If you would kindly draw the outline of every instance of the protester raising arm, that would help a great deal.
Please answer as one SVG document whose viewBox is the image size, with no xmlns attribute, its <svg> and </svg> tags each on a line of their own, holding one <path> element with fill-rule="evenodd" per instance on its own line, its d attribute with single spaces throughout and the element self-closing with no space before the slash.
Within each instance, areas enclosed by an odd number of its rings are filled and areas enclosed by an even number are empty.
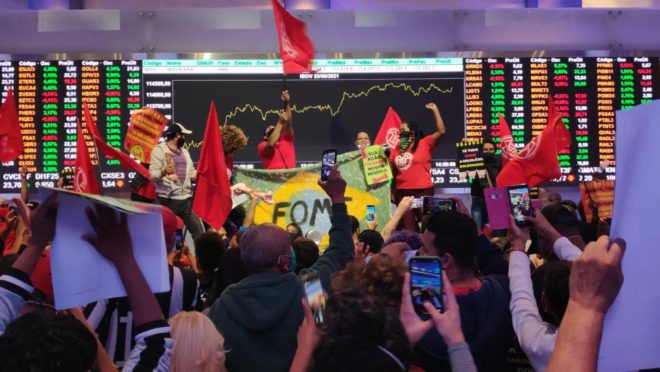
<svg viewBox="0 0 660 372">
<path fill-rule="evenodd" d="M 532 224 L 539 235 L 553 244 L 553 250 L 560 259 L 568 261 L 572 261 L 582 254 L 582 251 L 567 238 L 561 235 L 549 222 L 539 208 L 535 209 L 535 217 L 525 217 L 526 221 Z"/>
<path fill-rule="evenodd" d="M 21 178 L 21 184 L 20 197 L 21 199 L 24 203 L 28 203 L 29 196 L 28 187 L 27 176 L 27 172 L 25 167 L 19 167 L 19 171 Z"/>
<path fill-rule="evenodd" d="M 283 124 L 283 131 L 293 136 L 292 113 L 290 103 L 290 96 L 288 90 L 284 90 L 281 95 L 281 99 L 285 106 L 285 114 L 286 120 Z"/>
<path fill-rule="evenodd" d="M 570 277 L 570 297 L 566 312 L 562 321 L 555 348 L 552 354 L 548 367 L 548 372 L 579 371 L 592 371 L 596 370 L 603 325 L 605 315 L 616 297 L 623 283 L 623 275 L 621 269 L 621 263 L 625 250 L 625 241 L 618 239 L 611 242 L 607 236 L 602 236 L 597 241 L 588 244 L 581 256 L 574 261 Z"/>
<path fill-rule="evenodd" d="M 122 213 L 119 217 L 119 222 L 113 209 L 96 203 L 94 212 L 90 207 L 86 209 L 87 217 L 96 234 L 88 234 L 83 237 L 103 256 L 114 265 L 118 272 L 127 294 L 133 317 L 136 345 L 131 352 L 127 362 L 124 366 L 123 371 L 145 371 L 149 370 L 158 371 L 168 371 L 170 355 L 173 342 L 170 336 L 170 329 L 164 318 L 157 301 L 146 281 L 134 257 L 131 237 L 128 228 L 127 215 Z"/>
<path fill-rule="evenodd" d="M 434 116 L 436 128 L 436 132 L 432 134 L 434 142 L 436 143 L 446 134 L 446 129 L 445 125 L 438 108 L 435 103 L 428 103 L 425 107 L 430 110 L 431 110 Z"/>
</svg>

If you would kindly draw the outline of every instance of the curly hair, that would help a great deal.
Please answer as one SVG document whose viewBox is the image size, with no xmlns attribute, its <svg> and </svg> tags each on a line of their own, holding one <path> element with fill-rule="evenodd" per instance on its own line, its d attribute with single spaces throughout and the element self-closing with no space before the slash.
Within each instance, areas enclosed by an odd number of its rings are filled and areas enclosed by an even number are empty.
<svg viewBox="0 0 660 372">
<path fill-rule="evenodd" d="M 242 150 L 246 147 L 248 142 L 248 138 L 241 129 L 237 126 L 230 124 L 226 124 L 228 125 L 221 126 L 221 131 L 224 149 L 226 154 L 234 154 Z"/>
<path fill-rule="evenodd" d="M 97 352 L 96 339 L 86 327 L 72 315 L 66 314 L 56 314 L 44 312 L 30 312 L 18 318 L 9 324 L 4 334 L 0 338 L 0 367 L 0 371 L 86 371 L 92 368 Z"/>
<path fill-rule="evenodd" d="M 321 334 L 320 342 L 313 354 L 313 364 L 311 370 L 320 372 L 341 370 L 346 372 L 359 371 L 402 371 L 395 358 L 407 369 L 411 360 L 411 348 L 403 327 L 398 318 L 398 311 L 382 306 L 376 295 L 372 295 L 358 285 L 340 292 L 335 292 L 328 300 L 325 312 L 325 321 L 320 330 Z"/>
<path fill-rule="evenodd" d="M 397 260 L 390 256 L 383 254 L 375 254 L 367 263 L 357 260 L 351 261 L 345 268 L 332 279 L 332 283 L 333 293 L 348 291 L 352 290 L 356 286 L 362 288 L 377 298 L 381 305 L 398 311 L 400 305 L 403 280 L 405 269 Z"/>
</svg>

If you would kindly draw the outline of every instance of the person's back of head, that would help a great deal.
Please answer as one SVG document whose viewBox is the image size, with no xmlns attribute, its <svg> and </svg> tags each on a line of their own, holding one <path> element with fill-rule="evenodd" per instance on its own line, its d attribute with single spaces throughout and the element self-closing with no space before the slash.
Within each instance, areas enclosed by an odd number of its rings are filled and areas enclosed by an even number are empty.
<svg viewBox="0 0 660 372">
<path fill-rule="evenodd" d="M 358 237 L 359 242 L 364 244 L 365 253 L 378 254 L 382 248 L 384 244 L 383 238 L 379 232 L 374 230 L 365 230 L 360 233 Z"/>
<path fill-rule="evenodd" d="M 568 204 L 556 203 L 544 207 L 541 211 L 543 215 L 554 228 L 563 236 L 571 238 L 577 238 L 582 239 L 582 232 L 581 225 L 577 217 L 576 210 Z M 545 239 L 540 239 L 543 250 L 551 252 L 553 242 L 546 241 Z M 584 247 L 584 242 L 579 242 L 578 247 Z M 557 257 L 553 254 L 550 258 L 554 259 Z"/>
<path fill-rule="evenodd" d="M 286 226 L 286 230 L 289 235 L 291 241 L 292 241 L 298 238 L 303 237 L 303 233 L 302 229 L 298 224 L 294 223 L 291 223 Z"/>
<path fill-rule="evenodd" d="M 410 346 L 404 330 L 398 318 L 398 309 L 394 311 L 383 306 L 376 296 L 368 294 L 364 289 L 355 287 L 335 294 L 328 299 L 325 315 L 325 322 L 321 327 L 322 337 L 313 355 L 312 370 L 321 372 L 328 371 L 401 371 L 407 370 L 411 357 Z"/>
<path fill-rule="evenodd" d="M 195 252 L 199 269 L 205 273 L 212 273 L 219 267 L 222 255 L 223 255 L 227 248 L 224 243 L 220 234 L 213 231 L 207 231 L 195 239 Z"/>
<path fill-rule="evenodd" d="M 245 269 L 250 273 L 257 273 L 270 271 L 277 272 L 288 272 L 292 265 L 291 254 L 292 251 L 289 236 L 286 231 L 274 224 L 263 224 L 249 229 L 241 239 L 240 248 L 241 256 Z"/>
<path fill-rule="evenodd" d="M 569 300 L 569 281 L 571 270 L 571 262 L 560 260 L 548 262 L 537 269 L 532 276 L 535 295 L 542 318 L 546 321 L 557 326 L 561 323 Z"/>
<path fill-rule="evenodd" d="M 0 371 L 73 371 L 86 371 L 91 369 L 96 358 L 97 350 L 96 340 L 90 331 L 79 321 L 74 316 L 67 314 L 56 314 L 45 312 L 30 312 L 18 318 L 8 325 L 4 333 L 0 338 Z"/>
<path fill-rule="evenodd" d="M 358 238 L 357 237 L 360 233 L 360 225 L 359 221 L 355 216 L 351 215 L 349 215 L 350 222 L 351 226 L 351 231 L 354 238 Z"/>
<path fill-rule="evenodd" d="M 300 272 L 300 270 L 305 269 L 310 267 L 318 260 L 319 256 L 319 248 L 313 240 L 306 238 L 296 238 L 292 243 L 292 247 L 295 253 L 296 257 L 296 273 Z"/>
<path fill-rule="evenodd" d="M 204 371 L 224 371 L 225 354 L 224 345 L 224 338 L 217 330 L 215 326 L 208 317 L 198 312 L 180 312 L 170 319 L 171 333 L 174 340 L 170 362 L 170 372 Z"/>
<path fill-rule="evenodd" d="M 383 245 L 384 246 L 397 242 L 402 242 L 407 244 L 411 250 L 418 250 L 424 246 L 424 242 L 421 235 L 419 233 L 407 230 L 401 230 L 393 232 L 387 240 Z"/>
<path fill-rule="evenodd" d="M 465 271 L 472 270 L 475 263 L 475 252 L 478 236 L 476 224 L 471 218 L 461 213 L 450 211 L 443 211 L 431 215 L 426 224 L 426 230 L 424 234 L 425 246 L 424 250 L 426 255 L 442 257 L 449 254 L 452 258 L 452 261 L 460 270 Z"/>
</svg>

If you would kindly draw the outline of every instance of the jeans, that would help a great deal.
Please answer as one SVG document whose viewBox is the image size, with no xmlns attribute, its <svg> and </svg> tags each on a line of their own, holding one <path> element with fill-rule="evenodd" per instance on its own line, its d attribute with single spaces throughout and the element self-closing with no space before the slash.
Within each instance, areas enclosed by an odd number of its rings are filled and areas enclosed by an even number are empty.
<svg viewBox="0 0 660 372">
<path fill-rule="evenodd" d="M 187 199 L 180 200 L 161 197 L 157 197 L 161 205 L 170 208 L 173 212 L 183 220 L 193 239 L 195 239 L 203 233 L 204 231 L 202 224 L 198 216 L 192 213 L 192 197 Z"/>
</svg>

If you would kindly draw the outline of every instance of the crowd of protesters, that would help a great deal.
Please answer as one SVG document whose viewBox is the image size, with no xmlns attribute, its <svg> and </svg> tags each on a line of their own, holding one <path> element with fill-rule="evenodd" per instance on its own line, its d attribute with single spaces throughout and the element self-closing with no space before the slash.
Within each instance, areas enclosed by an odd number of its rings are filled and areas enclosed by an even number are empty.
<svg viewBox="0 0 660 372">
<path fill-rule="evenodd" d="M 128 296 L 101 300 L 64 311 L 54 311 L 48 247 L 54 238 L 59 203 L 56 194 L 39 203 L 29 203 L 29 217 L 21 216 L 14 207 L 21 202 L 2 201 L 0 208 L 0 274 L 0 371 L 224 371 L 514 371 L 525 365 L 538 371 L 595 371 L 604 317 L 622 285 L 621 262 L 626 242 L 609 239 L 598 221 L 582 221 L 575 205 L 560 201 L 559 195 L 550 194 L 534 217 L 527 217 L 528 228 L 516 225 L 512 219 L 508 232 L 497 234 L 477 224 L 459 198 L 456 210 L 436 212 L 423 217 L 413 209 L 413 196 L 433 195 L 432 184 L 424 183 L 431 152 L 446 131 L 437 106 L 428 104 L 436 122 L 436 132 L 425 137 L 414 123 L 404 122 L 401 146 L 390 153 L 401 187 L 395 192 L 396 208 L 391 220 L 363 226 L 347 212 L 346 183 L 335 166 L 327 180 L 318 182 L 331 202 L 329 244 L 323 251 L 294 223 L 284 229 L 274 224 L 253 224 L 255 206 L 262 201 L 254 191 L 239 229 L 205 230 L 189 213 L 190 183 L 196 174 L 181 146 L 187 130 L 181 125 L 171 126 L 150 170 L 162 205 L 163 231 L 144 231 L 165 236 L 170 291 L 153 294 L 137 264 L 126 215 L 99 204 L 85 211 L 94 232 L 84 237 L 117 271 Z M 413 304 L 408 263 L 412 257 L 438 257 L 442 271 L 442 312 L 426 301 L 423 314 Z M 286 169 L 295 164 L 295 154 L 284 147 L 294 139 L 287 92 L 281 96 L 287 107 L 277 124 L 266 131 L 259 153 L 270 168 Z M 326 299 L 321 322 L 309 303 L 301 279 L 311 275 L 319 278 Z M 195 238 L 194 251 L 178 240 L 176 232 L 188 226 Z M 244 148 L 246 140 L 241 132 L 236 135 Z M 22 202 L 27 202 L 27 192 L 21 192 Z"/>
</svg>

